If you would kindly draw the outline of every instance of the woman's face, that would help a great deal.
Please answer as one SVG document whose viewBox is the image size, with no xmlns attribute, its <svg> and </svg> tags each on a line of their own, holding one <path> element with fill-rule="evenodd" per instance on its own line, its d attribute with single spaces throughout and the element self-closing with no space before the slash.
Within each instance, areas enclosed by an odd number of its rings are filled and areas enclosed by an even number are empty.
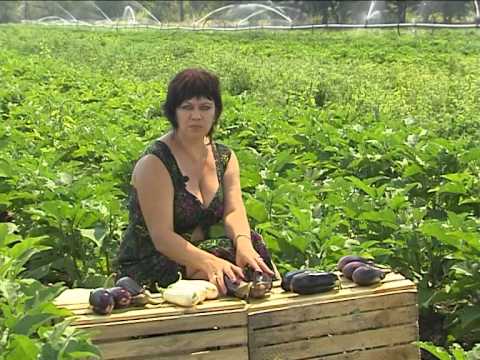
<svg viewBox="0 0 480 360">
<path fill-rule="evenodd" d="M 178 126 L 177 131 L 185 133 L 186 135 L 207 136 L 215 120 L 215 103 L 207 98 L 203 97 L 196 97 L 183 101 L 176 110 L 176 118 Z"/>
</svg>

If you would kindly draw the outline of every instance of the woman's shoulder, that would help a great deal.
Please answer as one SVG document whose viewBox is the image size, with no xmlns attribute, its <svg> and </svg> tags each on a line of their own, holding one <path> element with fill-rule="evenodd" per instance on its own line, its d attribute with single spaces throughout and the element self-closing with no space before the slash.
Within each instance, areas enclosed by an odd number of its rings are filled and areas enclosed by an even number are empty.
<svg viewBox="0 0 480 360">
<path fill-rule="evenodd" d="M 157 138 L 148 144 L 141 155 L 139 160 L 147 156 L 150 157 L 155 157 L 161 160 L 167 168 L 173 167 L 173 157 L 171 153 L 170 149 L 166 141 L 162 138 Z"/>
<path fill-rule="evenodd" d="M 173 162 L 170 155 L 168 145 L 161 139 L 163 138 L 158 138 L 151 142 L 144 150 L 137 162 L 134 170 L 145 168 L 163 169 L 170 170 L 173 166 Z M 157 160 L 161 160 L 160 162 Z"/>
<path fill-rule="evenodd" d="M 214 142 L 214 144 L 220 156 L 221 155 L 227 154 L 230 158 L 230 156 L 232 153 L 233 152 L 231 148 L 224 144 L 219 142 Z"/>
</svg>

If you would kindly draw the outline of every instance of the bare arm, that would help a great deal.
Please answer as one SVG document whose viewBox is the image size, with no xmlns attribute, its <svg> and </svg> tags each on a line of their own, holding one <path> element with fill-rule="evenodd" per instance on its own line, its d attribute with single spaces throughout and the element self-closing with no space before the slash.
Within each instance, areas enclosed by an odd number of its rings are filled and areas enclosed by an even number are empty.
<svg viewBox="0 0 480 360">
<path fill-rule="evenodd" d="M 133 174 L 133 183 L 137 191 L 140 207 L 149 232 L 156 249 L 179 264 L 191 267 L 201 259 L 208 258 L 209 254 L 199 249 L 174 232 L 173 223 L 173 206 L 174 190 L 169 173 L 161 161 L 153 155 L 146 155 L 136 164 Z"/>
<path fill-rule="evenodd" d="M 234 245 L 236 249 L 236 262 L 238 266 L 242 267 L 249 264 L 254 270 L 267 272 L 273 275 L 273 273 L 263 261 L 253 247 L 250 236 L 250 228 L 244 204 L 242 198 L 240 179 L 240 171 L 238 161 L 233 151 L 224 176 L 224 195 L 225 199 L 224 221 L 226 235 L 234 240 Z"/>
<path fill-rule="evenodd" d="M 185 266 L 194 272 L 203 272 L 207 279 L 220 286 L 221 291 L 225 292 L 223 280 L 223 273 L 227 274 L 232 280 L 236 279 L 235 271 L 241 274 L 240 269 L 232 268 L 231 264 L 209 253 L 198 248 L 174 232 L 173 210 L 174 188 L 169 174 L 163 163 L 153 155 L 146 155 L 136 164 L 133 174 L 133 183 L 137 191 L 140 207 L 148 230 L 156 249 L 163 254 L 178 263 Z M 222 278 L 217 281 L 216 277 L 221 275 Z"/>
<path fill-rule="evenodd" d="M 226 234 L 229 238 L 234 239 L 235 245 L 236 247 L 238 243 L 244 243 L 251 244 L 250 237 L 250 229 L 244 204 L 242 198 L 240 180 L 240 173 L 238 161 L 233 151 L 224 175 L 224 203 L 225 207 L 224 212 L 224 221 Z"/>
</svg>

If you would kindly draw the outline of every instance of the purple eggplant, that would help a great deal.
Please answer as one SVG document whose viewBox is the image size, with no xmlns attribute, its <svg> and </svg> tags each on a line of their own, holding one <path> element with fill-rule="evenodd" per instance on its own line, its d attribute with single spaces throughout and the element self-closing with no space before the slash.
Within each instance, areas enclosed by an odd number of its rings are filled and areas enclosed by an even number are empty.
<svg viewBox="0 0 480 360">
<path fill-rule="evenodd" d="M 89 298 L 89 302 L 92 307 L 94 312 L 102 315 L 106 315 L 111 313 L 115 305 L 114 297 L 107 289 L 103 288 L 97 288 L 99 289 L 91 290 Z"/>
<path fill-rule="evenodd" d="M 316 270 L 308 269 L 299 269 L 297 270 L 293 270 L 286 273 L 282 278 L 281 285 L 282 289 L 286 291 L 290 291 L 290 285 L 291 281 L 295 275 L 310 271 L 314 271 Z"/>
<path fill-rule="evenodd" d="M 337 270 L 338 270 L 342 271 L 344 266 L 353 261 L 360 262 L 368 264 L 373 264 L 373 262 L 360 256 L 354 255 L 346 255 L 348 256 L 344 256 L 338 261 L 337 266 Z"/>
<path fill-rule="evenodd" d="M 331 290 L 338 286 L 338 278 L 337 274 L 330 272 L 311 271 L 307 271 L 302 273 L 294 275 L 290 283 L 290 291 L 300 294 L 312 294 L 319 293 Z"/>
<path fill-rule="evenodd" d="M 132 298 L 132 297 L 129 291 L 124 288 L 120 287 L 115 287 L 107 290 L 113 295 L 115 304 L 115 308 L 123 308 L 127 307 L 131 304 Z"/>
<path fill-rule="evenodd" d="M 242 299 L 246 299 L 249 297 L 250 291 L 251 286 L 252 288 L 252 283 L 250 282 L 245 282 L 241 280 L 235 283 L 226 275 L 224 275 L 224 280 L 227 290 L 227 295 L 235 296 L 236 297 Z"/>
<path fill-rule="evenodd" d="M 250 288 L 249 297 L 252 298 L 262 298 L 268 295 L 272 288 L 272 277 L 266 273 L 260 272 L 254 272 L 253 274 L 252 287 Z"/>
<path fill-rule="evenodd" d="M 343 267 L 342 272 L 343 276 L 348 279 L 351 280 L 352 280 L 352 275 L 353 273 L 358 267 L 367 265 L 363 262 L 357 261 L 353 261 L 348 263 Z"/>
<path fill-rule="evenodd" d="M 131 295 L 132 296 L 136 296 L 144 292 L 145 290 L 144 288 L 139 285 L 136 281 L 129 277 L 121 277 L 115 284 L 116 287 L 121 287 L 127 290 Z"/>
<path fill-rule="evenodd" d="M 382 271 L 373 267 L 366 265 L 358 267 L 353 273 L 352 276 L 352 280 L 357 284 L 362 286 L 366 286 L 378 283 L 385 277 L 385 273 Z"/>
</svg>

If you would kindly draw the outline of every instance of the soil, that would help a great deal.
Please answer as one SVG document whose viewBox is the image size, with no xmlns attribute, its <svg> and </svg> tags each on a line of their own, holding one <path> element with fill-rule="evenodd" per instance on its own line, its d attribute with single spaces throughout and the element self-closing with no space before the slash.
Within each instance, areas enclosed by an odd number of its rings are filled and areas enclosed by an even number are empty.
<svg viewBox="0 0 480 360">
<path fill-rule="evenodd" d="M 419 325 L 420 341 L 426 341 L 431 342 L 438 346 L 443 346 L 446 342 L 446 331 L 444 328 L 444 315 L 439 314 L 435 312 L 428 312 L 419 316 Z M 435 356 L 423 350 L 421 352 L 421 360 L 439 360 Z"/>
</svg>

